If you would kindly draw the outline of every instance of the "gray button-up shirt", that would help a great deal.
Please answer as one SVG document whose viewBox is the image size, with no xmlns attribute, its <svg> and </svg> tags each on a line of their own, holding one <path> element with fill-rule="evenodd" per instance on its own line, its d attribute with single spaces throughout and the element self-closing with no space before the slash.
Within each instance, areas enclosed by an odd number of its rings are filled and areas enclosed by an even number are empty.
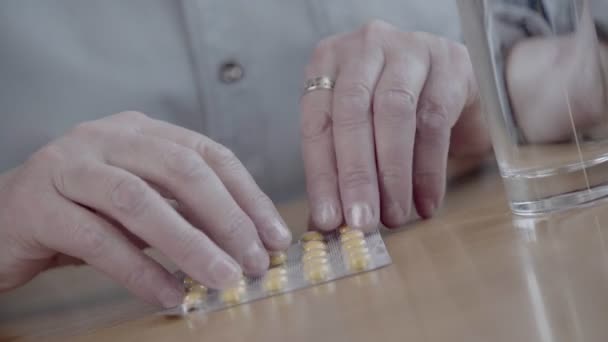
<svg viewBox="0 0 608 342">
<path fill-rule="evenodd" d="M 330 34 L 354 29 L 374 18 L 383 19 L 405 30 L 427 31 L 459 39 L 459 25 L 453 0 L 129 0 L 82 1 L 78 0 L 37 1 L 33 0 L 2 0 L 0 7 L 0 172 L 24 161 L 31 153 L 79 122 L 100 118 L 120 111 L 135 110 L 203 133 L 232 149 L 241 159 L 264 190 L 277 200 L 300 194 L 305 187 L 299 144 L 299 98 L 303 83 L 303 70 L 316 43 Z"/>
</svg>

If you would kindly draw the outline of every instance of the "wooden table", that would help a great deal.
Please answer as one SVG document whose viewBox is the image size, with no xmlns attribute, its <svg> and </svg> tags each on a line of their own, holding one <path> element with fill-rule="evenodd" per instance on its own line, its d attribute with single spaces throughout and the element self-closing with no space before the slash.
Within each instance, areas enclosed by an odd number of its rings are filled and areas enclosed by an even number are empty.
<svg viewBox="0 0 608 342">
<path fill-rule="evenodd" d="M 89 341 L 367 341 L 608 341 L 608 256 L 607 243 L 608 204 L 538 219 L 513 218 L 504 200 L 502 185 L 494 173 L 489 173 L 452 187 L 445 207 L 436 219 L 412 225 L 408 228 L 386 234 L 385 239 L 395 264 L 381 270 L 245 305 L 205 316 L 195 315 L 183 320 L 167 319 L 154 315 L 154 309 L 135 300 L 109 280 L 87 268 L 62 269 L 44 274 L 23 288 L 0 296 L 0 340 L 54 336 L 77 335 L 76 340 Z M 306 211 L 303 203 L 297 202 L 282 208 L 282 212 L 294 229 L 300 232 L 305 226 Z"/>
</svg>

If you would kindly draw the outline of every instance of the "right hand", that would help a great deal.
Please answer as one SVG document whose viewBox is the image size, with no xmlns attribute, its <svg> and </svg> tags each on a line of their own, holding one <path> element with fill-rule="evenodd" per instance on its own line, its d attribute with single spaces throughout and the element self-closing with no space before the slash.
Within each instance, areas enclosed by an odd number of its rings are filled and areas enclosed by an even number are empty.
<svg viewBox="0 0 608 342">
<path fill-rule="evenodd" d="M 67 258 L 81 260 L 105 273 L 143 299 L 169 307 L 181 302 L 181 286 L 170 273 L 141 251 L 140 247 L 149 245 L 157 248 L 181 269 L 202 284 L 212 288 L 224 288 L 239 280 L 242 272 L 252 275 L 262 274 L 269 266 L 268 250 L 281 250 L 289 247 L 291 235 L 270 199 L 261 191 L 245 168 L 228 149 L 197 133 L 153 119 L 139 113 L 125 112 L 96 121 L 81 124 L 66 135 L 44 147 L 22 165 L 0 177 L 0 291 L 17 287 L 44 270 L 58 265 Z M 178 207 L 176 211 L 167 199 L 174 200 Z"/>
</svg>

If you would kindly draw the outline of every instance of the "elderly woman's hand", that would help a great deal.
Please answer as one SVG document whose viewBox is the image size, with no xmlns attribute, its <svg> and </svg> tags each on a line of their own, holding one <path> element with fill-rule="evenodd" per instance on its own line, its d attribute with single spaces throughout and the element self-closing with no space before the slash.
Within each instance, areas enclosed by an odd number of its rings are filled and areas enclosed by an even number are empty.
<svg viewBox="0 0 608 342">
<path fill-rule="evenodd" d="M 181 301 L 181 285 L 162 266 L 139 249 L 148 245 L 155 247 L 180 268 L 205 286 L 223 288 L 238 282 L 242 272 L 251 275 L 261 275 L 268 269 L 269 261 L 267 250 L 283 250 L 289 246 L 292 236 L 271 201 L 258 187 L 243 165 L 227 148 L 198 133 L 133 112 L 125 112 L 95 121 L 81 124 L 37 152 L 25 163 L 0 177 L 0 292 L 23 284 L 44 270 L 70 262 L 85 262 L 105 273 L 143 299 L 168 307 L 176 305 Z"/>
<path fill-rule="evenodd" d="M 387 23 L 375 21 L 354 32 L 330 37 L 320 42 L 306 71 L 307 80 L 326 76 L 336 81 L 333 90 L 318 89 L 304 94 L 301 103 L 301 131 L 312 222 L 315 227 L 324 230 L 334 229 L 344 221 L 350 226 L 365 230 L 375 228 L 381 220 L 387 227 L 396 227 L 407 223 L 413 201 L 419 214 L 425 218 L 431 217 L 443 200 L 448 156 L 481 156 L 490 150 L 490 143 L 481 118 L 478 94 L 467 50 L 463 45 L 426 33 L 402 32 Z"/>
</svg>

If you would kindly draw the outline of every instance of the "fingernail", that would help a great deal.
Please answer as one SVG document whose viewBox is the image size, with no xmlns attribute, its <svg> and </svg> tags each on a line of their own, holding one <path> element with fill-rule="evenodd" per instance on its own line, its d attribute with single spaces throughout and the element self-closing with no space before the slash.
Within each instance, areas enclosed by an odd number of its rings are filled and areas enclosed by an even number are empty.
<svg viewBox="0 0 608 342">
<path fill-rule="evenodd" d="M 427 198 L 422 200 L 422 207 L 423 205 L 422 212 L 419 214 L 424 218 L 431 218 L 435 213 L 437 206 L 434 200 Z"/>
<path fill-rule="evenodd" d="M 275 219 L 272 224 L 272 227 L 270 231 L 269 238 L 271 240 L 276 244 L 289 244 L 292 238 L 291 231 L 287 227 L 285 223 L 278 219 Z"/>
<path fill-rule="evenodd" d="M 179 290 L 173 287 L 170 287 L 165 289 L 161 292 L 159 296 L 159 300 L 162 306 L 166 308 L 171 308 L 179 305 L 182 301 L 184 294 Z"/>
<path fill-rule="evenodd" d="M 331 226 L 336 221 L 337 211 L 337 207 L 333 202 L 329 201 L 323 201 L 314 207 L 313 216 L 315 222 L 319 227 L 317 228 L 327 228 Z"/>
<path fill-rule="evenodd" d="M 360 203 L 355 203 L 349 210 L 350 225 L 354 228 L 360 229 L 364 230 L 371 227 L 374 223 L 374 217 L 373 212 L 370 206 L 366 204 Z"/>
<path fill-rule="evenodd" d="M 422 121 L 423 123 L 429 127 L 434 128 L 442 128 L 445 123 L 445 115 L 439 114 L 436 112 L 428 112 L 423 110 L 420 114 L 418 119 Z"/>
<path fill-rule="evenodd" d="M 248 273 L 258 274 L 268 269 L 269 265 L 269 256 L 266 250 L 262 247 L 258 241 L 253 241 L 255 242 L 251 243 L 245 254 L 243 264 Z"/>
<path fill-rule="evenodd" d="M 210 273 L 212 282 L 214 287 L 221 289 L 237 283 L 240 279 L 241 275 L 241 271 L 239 267 L 234 263 L 218 256 L 212 263 L 210 269 Z"/>
<path fill-rule="evenodd" d="M 405 224 L 407 220 L 407 216 L 405 211 L 398 203 L 394 202 L 390 204 L 386 212 L 387 215 L 391 223 L 396 226 L 400 225 Z"/>
</svg>

